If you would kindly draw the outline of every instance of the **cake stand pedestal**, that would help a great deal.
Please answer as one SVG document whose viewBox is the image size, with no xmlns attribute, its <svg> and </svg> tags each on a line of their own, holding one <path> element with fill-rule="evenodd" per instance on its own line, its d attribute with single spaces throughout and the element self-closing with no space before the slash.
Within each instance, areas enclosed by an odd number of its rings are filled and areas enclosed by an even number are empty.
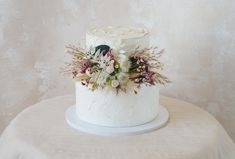
<svg viewBox="0 0 235 159">
<path fill-rule="evenodd" d="M 91 124 L 84 121 L 78 118 L 78 116 L 76 114 L 76 107 L 73 105 L 68 108 L 65 114 L 65 117 L 68 124 L 73 128 L 80 131 L 93 134 L 107 136 L 111 136 L 130 135 L 134 135 L 149 132 L 158 129 L 166 124 L 168 120 L 169 116 L 169 114 L 166 108 L 162 106 L 159 107 L 159 113 L 155 119 L 147 123 L 140 125 L 128 127 L 108 127 Z"/>
</svg>

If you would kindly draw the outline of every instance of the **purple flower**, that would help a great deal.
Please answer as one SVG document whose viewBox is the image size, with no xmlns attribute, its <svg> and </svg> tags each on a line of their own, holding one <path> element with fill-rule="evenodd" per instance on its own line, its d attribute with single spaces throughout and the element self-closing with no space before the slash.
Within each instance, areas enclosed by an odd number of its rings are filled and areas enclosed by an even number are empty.
<svg viewBox="0 0 235 159">
<path fill-rule="evenodd" d="M 80 73 L 85 73 L 88 68 L 91 67 L 91 62 L 87 59 L 83 60 L 83 61 L 80 68 Z"/>
</svg>

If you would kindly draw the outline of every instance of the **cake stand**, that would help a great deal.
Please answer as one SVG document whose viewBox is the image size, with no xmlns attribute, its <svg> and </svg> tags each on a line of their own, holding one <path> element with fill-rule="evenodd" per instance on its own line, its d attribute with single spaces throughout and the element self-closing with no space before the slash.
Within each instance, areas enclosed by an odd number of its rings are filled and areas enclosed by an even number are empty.
<svg viewBox="0 0 235 159">
<path fill-rule="evenodd" d="M 96 125 L 86 122 L 78 118 L 78 116 L 76 114 L 76 109 L 75 105 L 71 105 L 67 110 L 65 114 L 65 118 L 69 126 L 79 131 L 80 131 L 92 134 L 106 136 L 120 136 L 135 135 L 149 132 L 160 128 L 166 124 L 169 118 L 169 114 L 166 108 L 165 107 L 160 105 L 159 113 L 155 119 L 147 123 L 140 125 L 128 127 L 108 127 Z"/>
</svg>

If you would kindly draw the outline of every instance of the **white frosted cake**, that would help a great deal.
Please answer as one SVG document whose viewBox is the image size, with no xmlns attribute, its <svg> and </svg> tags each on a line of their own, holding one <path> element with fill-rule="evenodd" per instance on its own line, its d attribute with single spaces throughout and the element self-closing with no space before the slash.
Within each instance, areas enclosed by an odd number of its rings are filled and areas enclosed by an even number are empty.
<svg viewBox="0 0 235 159">
<path fill-rule="evenodd" d="M 86 49 L 83 49 L 72 46 L 67 47 L 68 52 L 73 55 L 73 60 L 71 70 L 73 78 L 76 79 L 76 113 L 79 119 L 92 124 L 110 127 L 128 127 L 140 125 L 147 123 L 155 119 L 159 112 L 159 84 L 163 84 L 168 82 L 167 78 L 158 72 L 163 66 L 159 59 L 162 52 L 157 50 L 157 47 L 149 48 L 149 34 L 147 30 L 142 28 L 128 27 L 112 27 L 108 27 L 93 29 L 87 32 L 86 37 Z"/>
<path fill-rule="evenodd" d="M 110 27 L 112 26 L 104 28 L 98 29 L 93 29 L 87 32 L 86 35 L 86 47 L 88 48 L 97 46 L 103 44 L 107 45 L 114 49 L 127 51 L 135 49 L 138 46 L 145 47 L 149 47 L 149 32 L 145 29 L 141 28 L 125 27 Z"/>
<path fill-rule="evenodd" d="M 117 95 L 115 92 L 105 92 L 102 90 L 97 90 L 94 92 L 92 92 L 78 82 L 76 84 L 76 109 L 78 117 L 83 120 L 87 122 L 99 125 L 114 127 L 119 127 L 134 126 L 143 124 L 151 121 L 157 116 L 159 109 L 159 91 L 158 87 L 144 87 L 140 89 L 138 94 L 133 94 L 132 92 L 126 93 L 121 93 Z"/>
<path fill-rule="evenodd" d="M 133 126 L 143 124 L 148 122 L 152 120 L 156 117 L 158 113 L 159 102 L 159 91 L 158 87 L 144 87 L 140 89 L 138 94 L 134 94 L 133 92 L 121 93 L 117 95 L 115 92 L 111 91 L 107 92 L 108 91 L 98 90 L 93 92 L 89 90 L 85 87 L 80 84 L 80 82 L 76 82 L 76 104 L 77 114 L 79 118 L 90 123 L 107 126 L 116 127 L 120 127 Z M 105 28 L 99 29 L 94 29 L 86 33 L 86 47 L 88 48 L 97 46 L 103 44 L 107 45 L 114 49 L 127 51 L 133 50 L 138 46 L 144 47 L 148 47 L 149 43 L 149 37 L 148 32 L 144 29 L 140 28 L 122 27 L 109 27 Z"/>
</svg>

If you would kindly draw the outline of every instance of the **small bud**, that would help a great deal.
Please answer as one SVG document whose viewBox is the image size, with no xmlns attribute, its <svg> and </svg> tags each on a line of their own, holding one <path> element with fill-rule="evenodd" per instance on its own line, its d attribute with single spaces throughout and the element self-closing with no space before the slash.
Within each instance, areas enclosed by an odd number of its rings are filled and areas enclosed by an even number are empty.
<svg viewBox="0 0 235 159">
<path fill-rule="evenodd" d="M 119 86 L 119 81 L 117 80 L 112 80 L 111 85 L 111 86 L 115 88 Z"/>
<path fill-rule="evenodd" d="M 90 83 L 89 85 L 88 83 L 88 88 L 92 90 L 93 90 L 94 85 L 93 87 L 94 84 Z"/>
<path fill-rule="evenodd" d="M 119 68 L 119 65 L 117 64 L 116 63 L 115 68 Z"/>
<path fill-rule="evenodd" d="M 87 76 L 92 77 L 91 68 L 87 68 L 85 72 Z"/>
</svg>

